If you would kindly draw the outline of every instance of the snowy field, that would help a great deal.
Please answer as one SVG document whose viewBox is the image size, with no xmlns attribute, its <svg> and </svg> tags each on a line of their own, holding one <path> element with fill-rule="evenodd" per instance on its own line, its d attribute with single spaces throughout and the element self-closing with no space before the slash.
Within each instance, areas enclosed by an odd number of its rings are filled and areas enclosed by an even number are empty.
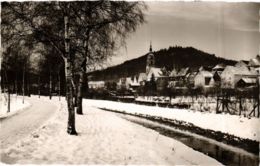
<svg viewBox="0 0 260 166">
<path fill-rule="evenodd" d="M 194 125 L 204 129 L 208 129 L 225 133 L 236 136 L 242 138 L 253 140 L 260 141 L 260 132 L 259 127 L 260 125 L 259 118 L 248 118 L 241 116 L 225 114 L 218 114 L 206 112 L 201 112 L 183 109 L 165 108 L 151 106 L 147 106 L 129 103 L 124 103 L 111 101 L 97 100 L 84 100 L 84 106 L 92 106 L 100 108 L 104 108 L 109 109 L 114 111 L 125 112 L 133 114 L 137 113 L 140 114 L 144 114 L 159 117 L 168 118 L 191 123 Z"/>
<path fill-rule="evenodd" d="M 22 110 L 28 107 L 29 105 L 30 107 L 30 103 L 29 102 L 25 100 L 23 104 L 22 99 L 21 97 L 11 96 L 10 108 L 10 112 L 7 112 L 7 99 L 2 95 L 4 94 L 1 94 L 0 99 L 0 118 L 1 118 L 13 115 L 14 114 L 18 111 Z"/>
<path fill-rule="evenodd" d="M 84 101 L 84 115 L 76 115 L 76 128 L 79 136 L 71 136 L 66 133 L 67 117 L 66 105 L 63 98 L 59 112 L 50 120 L 26 138 L 7 148 L 2 150 L 1 154 L 2 162 L 8 163 L 25 164 L 114 164 L 157 165 L 174 165 L 178 164 L 185 165 L 222 165 L 214 159 L 194 150 L 175 140 L 161 135 L 157 132 L 128 121 L 121 118 L 114 113 L 103 111 L 89 105 L 99 101 Z M 55 104 L 59 103 L 58 100 L 52 100 Z"/>
</svg>

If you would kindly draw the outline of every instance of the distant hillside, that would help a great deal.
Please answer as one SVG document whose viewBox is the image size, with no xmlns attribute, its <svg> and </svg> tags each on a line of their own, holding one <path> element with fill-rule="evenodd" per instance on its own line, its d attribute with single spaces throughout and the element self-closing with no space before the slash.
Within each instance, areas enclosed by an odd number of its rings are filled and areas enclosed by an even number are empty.
<svg viewBox="0 0 260 166">
<path fill-rule="evenodd" d="M 156 67 L 166 67 L 167 70 L 171 70 L 174 68 L 179 69 L 185 67 L 189 67 L 193 70 L 197 69 L 201 66 L 214 66 L 219 63 L 223 63 L 227 65 L 235 65 L 236 61 L 224 59 L 224 58 L 217 57 L 213 54 L 210 54 L 196 49 L 192 47 L 185 47 L 185 48 L 178 46 L 173 47 L 169 47 L 168 49 L 163 49 L 154 52 L 155 58 L 155 63 Z M 127 61 L 119 65 L 114 66 L 103 70 L 95 71 L 88 74 L 92 75 L 92 80 L 116 80 L 123 77 L 133 76 L 142 72 L 145 72 L 146 64 L 146 60 L 147 54 L 138 58 Z"/>
</svg>

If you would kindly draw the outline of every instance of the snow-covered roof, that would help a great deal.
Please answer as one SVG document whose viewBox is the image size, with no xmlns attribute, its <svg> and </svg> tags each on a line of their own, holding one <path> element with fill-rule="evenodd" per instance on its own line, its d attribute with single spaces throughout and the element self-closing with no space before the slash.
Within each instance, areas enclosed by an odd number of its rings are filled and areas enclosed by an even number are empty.
<svg viewBox="0 0 260 166">
<path fill-rule="evenodd" d="M 91 85 L 104 85 L 106 83 L 103 81 L 88 81 L 88 84 Z"/>
<path fill-rule="evenodd" d="M 203 75 L 205 77 L 213 77 L 213 74 L 211 72 L 203 70 L 204 71 L 201 71 L 197 74 Z"/>
<path fill-rule="evenodd" d="M 146 81 L 147 77 L 146 73 L 139 73 L 138 80 L 137 79 L 138 82 L 145 81 Z"/>
<path fill-rule="evenodd" d="M 260 66 L 260 59 L 257 57 L 252 59 L 249 61 L 249 66 Z"/>
<path fill-rule="evenodd" d="M 212 69 L 215 70 L 224 69 L 225 68 L 225 64 L 218 64 Z"/>
<path fill-rule="evenodd" d="M 222 73 L 221 76 L 228 75 L 254 75 L 254 72 L 250 71 L 246 66 L 238 66 L 240 67 L 236 66 L 226 66 L 226 67 Z"/>
<path fill-rule="evenodd" d="M 185 68 L 183 68 L 178 72 L 178 76 L 186 76 L 187 75 L 189 71 L 189 67 Z"/>
<path fill-rule="evenodd" d="M 189 76 L 190 77 L 194 77 L 199 73 L 197 72 L 191 72 Z"/>
<path fill-rule="evenodd" d="M 151 67 L 147 75 L 147 80 L 149 81 L 151 78 L 153 74 L 155 78 L 160 77 L 158 76 L 162 76 L 163 72 L 162 74 L 161 68 L 159 68 Z"/>
<path fill-rule="evenodd" d="M 132 78 L 131 77 L 127 77 L 126 79 L 126 83 L 129 84 L 132 82 Z"/>
<path fill-rule="evenodd" d="M 130 84 L 132 86 L 140 86 L 140 83 L 138 82 L 136 77 L 134 77 L 134 78 Z"/>
<path fill-rule="evenodd" d="M 248 62 L 246 61 L 241 60 L 235 64 L 235 67 L 240 67 L 247 66 Z"/>
<path fill-rule="evenodd" d="M 241 78 L 241 80 L 242 80 L 246 83 L 251 84 L 255 84 L 256 82 L 256 78 Z"/>
<path fill-rule="evenodd" d="M 175 69 L 173 69 L 170 74 L 170 77 L 174 77 L 177 76 L 177 70 Z"/>
<path fill-rule="evenodd" d="M 136 82 L 131 82 L 130 85 L 133 86 L 140 86 L 140 83 Z"/>
<path fill-rule="evenodd" d="M 255 75 L 259 74 L 258 73 L 257 68 L 253 67 L 249 67 L 250 72 Z"/>
</svg>

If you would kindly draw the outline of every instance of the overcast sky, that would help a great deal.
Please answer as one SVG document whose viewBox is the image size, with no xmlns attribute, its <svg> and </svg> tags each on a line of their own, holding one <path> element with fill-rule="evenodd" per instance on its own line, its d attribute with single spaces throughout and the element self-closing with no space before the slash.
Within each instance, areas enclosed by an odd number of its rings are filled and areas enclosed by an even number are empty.
<svg viewBox="0 0 260 166">
<path fill-rule="evenodd" d="M 118 64 L 130 59 L 136 58 L 147 53 L 149 49 L 149 44 L 151 40 L 154 51 L 176 45 L 185 47 L 190 46 L 194 47 L 217 56 L 238 60 L 242 59 L 247 60 L 256 56 L 259 52 L 260 48 L 259 18 L 260 3 L 236 3 L 214 2 L 160 2 L 156 2 L 146 2 L 148 6 L 148 10 L 145 12 L 147 23 L 139 27 L 135 33 L 131 34 L 127 41 L 127 49 L 123 48 L 117 52 L 118 56 L 112 58 L 110 64 Z"/>
</svg>

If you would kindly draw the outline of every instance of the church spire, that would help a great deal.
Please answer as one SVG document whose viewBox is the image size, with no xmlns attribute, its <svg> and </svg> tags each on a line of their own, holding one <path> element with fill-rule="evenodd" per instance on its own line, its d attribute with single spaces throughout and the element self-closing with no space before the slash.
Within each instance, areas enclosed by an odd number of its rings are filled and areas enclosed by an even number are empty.
<svg viewBox="0 0 260 166">
<path fill-rule="evenodd" d="M 147 56 L 146 69 L 146 73 L 148 74 L 151 68 L 154 67 L 155 63 L 155 59 L 154 55 L 152 51 L 152 43 L 150 40 L 150 45 L 149 52 Z"/>
<path fill-rule="evenodd" d="M 152 52 L 152 42 L 150 40 L 150 47 L 149 51 Z"/>
</svg>

